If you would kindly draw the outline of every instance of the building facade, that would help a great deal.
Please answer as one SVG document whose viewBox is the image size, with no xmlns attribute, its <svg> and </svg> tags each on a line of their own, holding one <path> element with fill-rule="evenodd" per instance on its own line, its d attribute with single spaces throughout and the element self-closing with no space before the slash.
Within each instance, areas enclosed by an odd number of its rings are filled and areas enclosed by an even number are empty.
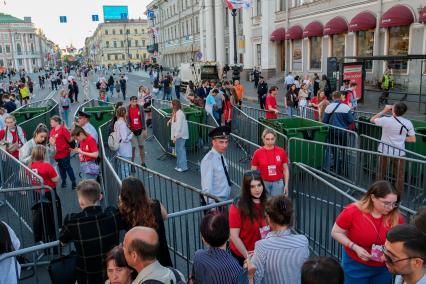
<svg viewBox="0 0 426 284">
<path fill-rule="evenodd" d="M 94 33 L 91 37 L 86 38 L 85 43 L 85 52 L 90 62 L 97 64 L 109 65 L 118 64 L 125 64 L 129 62 L 136 63 L 143 62 L 149 58 L 147 51 L 147 46 L 149 42 L 148 23 L 145 19 L 132 19 L 124 21 L 112 21 L 100 23 Z"/>
<path fill-rule="evenodd" d="M 40 68 L 44 68 L 46 65 L 47 52 L 48 48 L 42 48 L 48 43 L 46 37 L 38 34 L 36 29 L 30 18 L 21 19 L 5 14 L 0 13 L 0 66 L 13 69 L 23 69 L 30 73 Z"/>
<path fill-rule="evenodd" d="M 165 67 L 170 68 L 180 67 L 180 63 L 188 63 L 199 59 L 201 49 L 200 46 L 200 12 L 202 0 L 179 0 L 175 1 L 159 0 L 154 0 L 147 6 L 147 10 L 154 10 L 155 18 L 149 20 L 150 30 L 150 44 L 154 43 L 153 37 L 158 45 L 158 54 L 150 54 L 154 57 Z"/>
</svg>

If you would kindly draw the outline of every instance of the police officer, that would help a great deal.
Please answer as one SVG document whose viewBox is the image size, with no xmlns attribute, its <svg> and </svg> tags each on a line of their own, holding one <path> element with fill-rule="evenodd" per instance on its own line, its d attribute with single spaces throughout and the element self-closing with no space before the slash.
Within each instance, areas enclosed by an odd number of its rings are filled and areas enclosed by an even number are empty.
<svg viewBox="0 0 426 284">
<path fill-rule="evenodd" d="M 202 190 L 204 193 L 208 193 L 217 197 L 223 200 L 228 200 L 230 196 L 231 182 L 228 170 L 228 166 L 223 156 L 228 146 L 229 140 L 230 128 L 227 126 L 220 126 L 209 132 L 209 135 L 212 139 L 212 149 L 206 154 L 201 162 L 201 180 Z M 213 203 L 213 199 L 208 199 L 207 203 Z"/>
</svg>

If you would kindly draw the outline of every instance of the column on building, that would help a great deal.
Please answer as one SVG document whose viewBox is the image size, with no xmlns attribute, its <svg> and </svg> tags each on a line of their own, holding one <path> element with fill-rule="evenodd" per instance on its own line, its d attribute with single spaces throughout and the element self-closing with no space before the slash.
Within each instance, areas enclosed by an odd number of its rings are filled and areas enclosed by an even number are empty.
<svg viewBox="0 0 426 284">
<path fill-rule="evenodd" d="M 244 58 L 244 69 L 251 70 L 254 66 L 254 53 L 253 49 L 252 32 L 252 9 L 245 9 L 243 12 L 243 31 L 245 43 Z"/>
<path fill-rule="evenodd" d="M 225 61 L 225 53 L 224 36 L 225 32 L 224 25 L 224 6 L 222 1 L 215 1 L 215 36 L 216 56 L 216 60 L 220 65 L 224 65 Z"/>
<path fill-rule="evenodd" d="M 205 36 L 206 40 L 206 60 L 209 61 L 215 61 L 216 58 L 215 53 L 214 32 L 214 15 L 213 4 L 213 0 L 205 0 L 205 8 L 206 28 L 206 32 Z"/>
<path fill-rule="evenodd" d="M 202 59 L 200 60 L 205 60 L 206 58 L 205 32 L 204 28 L 206 23 L 205 18 L 205 10 L 202 5 L 203 1 L 200 1 L 199 18 L 199 22 L 198 22 L 200 34 L 199 40 L 200 44 L 200 50 L 202 54 Z M 183 35 L 179 35 L 180 37 Z"/>
<path fill-rule="evenodd" d="M 263 71 L 268 77 L 273 73 L 276 68 L 276 49 L 273 44 L 274 43 L 270 40 L 270 36 L 272 32 L 274 27 L 275 9 L 275 1 L 262 1 L 262 35 L 261 58 L 261 65 Z"/>
<path fill-rule="evenodd" d="M 228 32 L 229 38 L 229 44 L 228 48 L 229 58 L 229 62 L 226 62 L 230 65 L 234 65 L 234 37 L 233 39 L 234 27 L 233 20 L 232 11 L 229 11 L 228 16 L 228 23 L 229 23 L 228 27 L 229 33 Z"/>
</svg>

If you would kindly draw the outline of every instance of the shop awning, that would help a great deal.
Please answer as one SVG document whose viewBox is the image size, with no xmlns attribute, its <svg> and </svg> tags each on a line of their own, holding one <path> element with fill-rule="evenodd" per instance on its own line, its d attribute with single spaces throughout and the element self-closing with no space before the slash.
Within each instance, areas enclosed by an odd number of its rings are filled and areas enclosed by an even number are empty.
<svg viewBox="0 0 426 284">
<path fill-rule="evenodd" d="M 339 34 L 347 32 L 348 28 L 348 27 L 347 23 L 345 19 L 339 16 L 336 17 L 327 22 L 324 28 L 324 35 L 330 35 Z"/>
<path fill-rule="evenodd" d="M 424 7 L 423 8 L 420 13 L 420 22 L 422 22 L 426 23 L 426 6 Z"/>
<path fill-rule="evenodd" d="M 301 27 L 297 25 L 295 26 L 289 27 L 285 35 L 285 38 L 288 40 L 293 40 L 302 39 L 303 35 L 303 31 Z"/>
<path fill-rule="evenodd" d="M 376 26 L 376 18 L 374 14 L 368 11 L 365 11 L 358 14 L 350 21 L 349 28 L 348 27 L 349 32 L 366 31 L 364 30 L 374 29 Z"/>
<path fill-rule="evenodd" d="M 315 37 L 322 36 L 323 34 L 323 26 L 320 22 L 316 21 L 313 21 L 306 26 L 303 32 L 303 37 Z"/>
<path fill-rule="evenodd" d="M 286 36 L 285 29 L 283 28 L 276 28 L 272 33 L 270 39 L 272 41 L 281 41 L 285 40 L 285 34 Z"/>
<path fill-rule="evenodd" d="M 383 15 L 380 22 L 380 26 L 381 28 L 385 28 L 399 26 L 403 26 L 410 25 L 414 20 L 414 16 L 411 10 L 407 6 L 403 5 L 396 5 L 386 11 Z"/>
</svg>

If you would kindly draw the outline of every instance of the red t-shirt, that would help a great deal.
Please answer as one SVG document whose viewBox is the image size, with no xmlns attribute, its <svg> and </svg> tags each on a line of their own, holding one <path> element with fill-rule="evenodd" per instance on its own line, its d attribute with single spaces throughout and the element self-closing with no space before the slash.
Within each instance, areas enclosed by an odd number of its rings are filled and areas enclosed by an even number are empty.
<svg viewBox="0 0 426 284">
<path fill-rule="evenodd" d="M 96 152 L 98 151 L 98 147 L 96 142 L 94 138 L 93 137 L 89 135 L 87 138 L 80 142 L 80 148 L 83 152 L 92 153 Z M 96 158 L 91 157 L 84 155 L 84 156 L 80 154 L 80 162 L 96 161 Z"/>
<path fill-rule="evenodd" d="M 56 139 L 56 153 L 54 158 L 57 160 L 62 159 L 69 156 L 70 154 L 70 147 L 68 143 L 69 140 L 70 142 L 71 137 L 70 132 L 63 126 L 61 126 L 58 130 L 54 129 L 55 128 L 51 129 L 50 133 L 50 137 L 55 137 Z"/>
<path fill-rule="evenodd" d="M 12 143 L 16 143 L 18 140 L 18 135 L 17 128 L 14 129 L 16 130 L 13 130 L 9 129 L 9 130 L 12 135 Z M 0 140 L 5 139 L 6 139 L 5 136 L 6 131 L 5 129 L 1 129 L 0 132 Z M 10 154 L 19 160 L 19 150 L 18 150 L 14 152 Z M 23 141 L 19 141 L 19 147 L 20 149 L 23 145 L 24 144 Z M 22 128 L 22 132 L 24 136 L 25 138 L 26 136 L 26 135 L 23 129 Z"/>
<path fill-rule="evenodd" d="M 386 236 L 391 227 L 385 224 L 382 217 L 378 219 L 374 218 L 371 214 L 363 213 L 356 204 L 351 204 L 344 208 L 344 209 L 336 219 L 336 224 L 341 228 L 347 231 L 347 236 L 352 242 L 362 247 L 371 254 L 371 248 L 373 244 L 380 245 L 384 245 L 386 240 Z M 367 261 L 367 262 L 360 259 L 357 254 L 348 247 L 344 247 L 345 250 L 351 258 L 361 263 L 371 266 L 385 266 L 385 262 Z M 404 223 L 404 219 L 400 215 L 399 220 L 400 225 Z"/>
<path fill-rule="evenodd" d="M 141 129 L 143 128 L 141 119 L 141 115 L 139 106 L 134 107 L 130 106 L 129 108 L 129 112 L 130 128 L 132 131 Z"/>
<path fill-rule="evenodd" d="M 224 114 L 223 112 L 224 118 L 225 121 L 230 120 L 232 120 L 232 107 L 230 101 L 225 101 L 223 102 L 223 106 Z"/>
<path fill-rule="evenodd" d="M 251 164 L 252 166 L 256 166 L 260 172 L 262 179 L 266 181 L 273 182 L 284 179 L 283 170 L 283 165 L 288 163 L 288 157 L 285 150 L 280 147 L 276 146 L 272 149 L 268 150 L 264 147 L 262 147 L 256 150 L 253 156 Z"/>
<path fill-rule="evenodd" d="M 276 97 L 272 95 L 267 95 L 265 105 L 265 109 L 268 110 L 271 108 L 277 109 L 277 104 Z M 277 119 L 277 115 L 275 112 L 271 112 L 267 111 L 265 114 L 265 118 L 268 119 Z"/>
<path fill-rule="evenodd" d="M 265 218 L 254 219 L 252 223 L 248 217 L 241 218 L 240 212 L 238 208 L 233 204 L 232 204 L 229 211 L 229 224 L 230 228 L 239 228 L 240 230 L 239 236 L 248 251 L 253 251 L 255 246 L 256 242 L 261 239 L 260 228 L 267 225 Z M 243 257 L 236 247 L 231 240 L 230 245 L 232 252 L 239 256 Z M 257 210 L 262 210 L 261 204 L 255 204 Z"/>
<path fill-rule="evenodd" d="M 44 182 L 45 185 L 49 186 L 53 189 L 54 188 L 56 188 L 56 183 L 51 180 L 59 175 L 57 173 L 56 171 L 52 165 L 46 162 L 42 161 L 38 161 L 36 162 L 32 162 L 30 166 L 31 169 L 35 172 L 41 177 L 43 178 Z M 38 185 L 36 184 L 32 183 L 34 184 L 32 185 Z"/>
</svg>

